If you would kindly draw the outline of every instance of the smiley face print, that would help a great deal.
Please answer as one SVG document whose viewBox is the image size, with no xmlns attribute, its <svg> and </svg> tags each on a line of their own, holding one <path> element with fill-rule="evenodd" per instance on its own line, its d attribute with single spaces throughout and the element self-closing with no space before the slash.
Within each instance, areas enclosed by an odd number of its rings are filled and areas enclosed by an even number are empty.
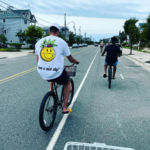
<svg viewBox="0 0 150 150">
<path fill-rule="evenodd" d="M 43 60 L 48 62 L 53 60 L 55 57 L 55 52 L 53 48 L 54 47 L 45 47 L 41 50 L 41 54 L 40 52 L 41 57 Z"/>
<path fill-rule="evenodd" d="M 53 48 L 54 46 L 58 46 L 54 44 L 55 40 L 51 41 L 49 40 L 47 43 L 46 39 L 45 39 L 42 44 L 42 46 L 41 44 L 42 49 L 40 53 L 40 55 L 42 59 L 43 60 L 47 62 L 52 61 L 55 57 L 55 52 Z"/>
</svg>

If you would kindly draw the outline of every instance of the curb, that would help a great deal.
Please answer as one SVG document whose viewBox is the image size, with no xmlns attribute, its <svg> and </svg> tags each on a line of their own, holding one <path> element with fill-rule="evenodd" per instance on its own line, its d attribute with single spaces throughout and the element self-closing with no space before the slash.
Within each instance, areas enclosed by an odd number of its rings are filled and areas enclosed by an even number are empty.
<svg viewBox="0 0 150 150">
<path fill-rule="evenodd" d="M 146 65 L 146 63 L 139 60 L 128 55 L 123 53 L 125 56 L 130 57 L 130 58 L 135 60 L 139 62 L 140 63 L 141 63 L 147 67 L 150 68 L 150 66 Z"/>
</svg>

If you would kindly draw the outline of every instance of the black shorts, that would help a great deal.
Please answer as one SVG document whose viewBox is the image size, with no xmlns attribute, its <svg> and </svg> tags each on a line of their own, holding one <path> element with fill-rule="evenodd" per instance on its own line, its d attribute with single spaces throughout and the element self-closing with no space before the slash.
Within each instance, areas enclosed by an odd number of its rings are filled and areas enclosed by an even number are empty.
<svg viewBox="0 0 150 150">
<path fill-rule="evenodd" d="M 62 73 L 59 77 L 55 78 L 56 79 L 46 80 L 49 82 L 56 82 L 57 84 L 64 85 L 67 83 L 68 83 L 69 79 L 69 75 L 67 73 L 65 69 L 64 69 Z"/>
</svg>

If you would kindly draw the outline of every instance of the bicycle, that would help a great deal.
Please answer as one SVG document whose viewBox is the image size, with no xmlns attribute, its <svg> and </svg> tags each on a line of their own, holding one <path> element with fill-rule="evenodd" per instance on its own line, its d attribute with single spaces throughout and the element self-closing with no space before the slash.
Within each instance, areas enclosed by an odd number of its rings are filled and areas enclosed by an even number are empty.
<svg viewBox="0 0 150 150">
<path fill-rule="evenodd" d="M 133 150 L 135 149 L 123 147 L 113 146 L 107 145 L 104 143 L 88 143 L 74 142 L 67 142 L 65 145 L 64 150 Z"/>
<path fill-rule="evenodd" d="M 103 47 L 100 46 L 100 51 L 102 54 L 103 50 Z"/>
<path fill-rule="evenodd" d="M 39 113 L 39 120 L 40 126 L 44 131 L 48 131 L 52 128 L 56 117 L 57 111 L 58 108 L 62 109 L 63 105 L 64 91 L 64 84 L 62 87 L 60 99 L 59 98 L 57 88 L 62 86 L 54 82 L 53 87 L 53 91 L 50 91 L 46 93 L 41 103 Z M 75 76 L 76 74 L 76 70 L 77 66 L 73 66 L 74 64 L 70 66 L 64 66 L 64 67 L 66 71 L 69 75 L 70 76 Z M 68 102 L 67 106 L 69 106 L 71 103 L 73 98 L 74 92 L 74 83 L 72 79 L 70 77 L 70 93 Z M 46 118 L 45 116 L 46 114 Z"/>
<path fill-rule="evenodd" d="M 112 65 L 110 64 L 108 64 L 108 84 L 109 90 L 111 88 L 111 84 L 112 76 Z"/>
</svg>

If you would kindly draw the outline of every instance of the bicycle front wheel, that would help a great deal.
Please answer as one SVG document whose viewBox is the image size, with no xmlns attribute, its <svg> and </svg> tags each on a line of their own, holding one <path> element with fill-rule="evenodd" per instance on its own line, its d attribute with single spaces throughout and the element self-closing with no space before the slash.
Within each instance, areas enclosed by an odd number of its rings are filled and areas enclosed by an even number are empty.
<svg viewBox="0 0 150 150">
<path fill-rule="evenodd" d="M 55 98 L 55 94 L 52 92 L 48 92 L 44 97 L 41 103 L 40 109 L 39 112 L 39 121 L 41 128 L 45 131 L 49 131 L 52 127 L 55 120 L 56 115 L 57 111 L 57 104 Z"/>
<path fill-rule="evenodd" d="M 70 77 L 70 93 L 67 106 L 69 106 L 71 103 L 73 98 L 74 92 L 74 83 L 72 79 Z M 64 86 L 63 84 L 61 95 L 61 100 L 64 101 Z"/>
</svg>

